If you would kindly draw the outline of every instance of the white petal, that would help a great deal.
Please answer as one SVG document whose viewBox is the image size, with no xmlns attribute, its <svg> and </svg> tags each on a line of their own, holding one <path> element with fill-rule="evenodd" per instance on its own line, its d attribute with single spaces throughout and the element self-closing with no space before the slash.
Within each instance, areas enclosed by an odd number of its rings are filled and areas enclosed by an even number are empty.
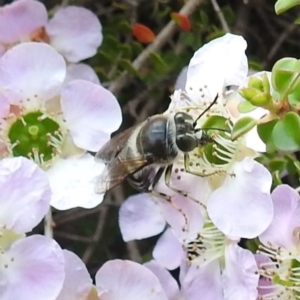
<svg viewBox="0 0 300 300">
<path fill-rule="evenodd" d="M 86 300 L 89 293 L 92 287 L 92 280 L 85 265 L 78 256 L 71 252 L 67 250 L 63 250 L 64 257 L 65 261 L 65 278 L 63 286 L 61 292 L 60 290 L 59 296 L 54 300 Z"/>
<path fill-rule="evenodd" d="M 9 158 L 3 159 L 0 163 L 0 189 L 1 193 L 0 200 L 0 226 L 3 226 L 8 229 L 13 230 L 19 233 L 24 233 L 29 231 L 39 223 L 45 215 L 50 207 L 50 202 L 51 192 L 48 179 L 46 173 L 39 168 L 34 162 L 22 157 L 15 158 Z"/>
<path fill-rule="evenodd" d="M 210 218 L 218 229 L 228 236 L 250 238 L 256 237 L 264 231 L 269 225 L 273 217 L 273 206 L 270 194 L 270 190 L 272 182 L 272 177 L 268 170 L 262 165 L 247 156 L 243 161 L 235 163 L 233 170 L 235 176 L 227 176 L 222 186 L 213 192 L 208 202 L 207 210 Z"/>
<path fill-rule="evenodd" d="M 161 236 L 158 240 L 153 250 L 153 258 L 166 268 L 166 269 L 173 270 L 177 268 L 185 257 L 186 256 L 182 245 L 177 237 L 176 237 L 171 228 L 168 228 Z"/>
<path fill-rule="evenodd" d="M 59 54 L 50 46 L 44 43 L 24 43 L 16 46 L 7 51 L 2 57 L 0 61 L 0 81 L 1 87 L 7 89 L 14 94 L 16 98 L 23 101 L 25 106 L 27 100 L 36 101 L 40 101 L 49 99 L 55 96 L 59 93 L 66 74 L 66 65 L 63 57 Z"/>
<path fill-rule="evenodd" d="M 78 63 L 80 64 L 69 64 L 67 67 L 67 72 L 64 84 L 65 85 L 74 80 L 81 79 L 86 80 L 92 82 L 96 84 L 100 84 L 99 78 L 98 77 L 93 68 L 88 65 L 83 63 Z"/>
<path fill-rule="evenodd" d="M 131 261 L 113 260 L 104 264 L 96 274 L 96 282 L 101 300 L 153 300 L 168 300 L 161 286 L 157 277 L 149 270 L 143 266 Z"/>
<path fill-rule="evenodd" d="M 62 210 L 69 209 L 75 207 L 92 208 L 101 203 L 103 199 L 103 195 L 95 194 L 94 191 L 94 187 L 96 182 L 96 178 L 98 177 L 102 170 L 103 165 L 95 163 L 93 155 L 86 154 L 80 157 L 74 157 L 66 159 L 60 159 L 47 171 L 53 193 L 51 201 L 51 205 L 57 209 Z"/>
<path fill-rule="evenodd" d="M 111 92 L 99 85 L 83 80 L 74 80 L 67 85 L 62 92 L 61 105 L 65 120 L 75 143 L 78 147 L 91 151 L 98 151 L 109 139 L 110 134 L 118 129 L 122 120 L 121 110 L 117 100 Z"/>
<path fill-rule="evenodd" d="M 166 224 L 164 219 L 161 213 L 158 205 L 153 201 L 153 197 L 146 193 L 139 194 L 129 197 L 121 206 L 119 212 L 119 224 L 122 235 L 124 241 L 128 241 L 136 239 L 142 239 L 156 235 L 160 233 L 164 228 Z"/>
<path fill-rule="evenodd" d="M 144 266 L 146 267 L 153 272 L 153 273 L 159 280 L 169 300 L 170 299 L 175 299 L 179 292 L 179 289 L 178 284 L 171 274 L 159 264 L 156 261 L 152 260 L 152 261 L 145 263 Z"/>
<path fill-rule="evenodd" d="M 205 93 L 204 86 L 207 86 L 208 92 L 212 100 L 216 95 L 216 94 L 223 91 L 223 87 L 230 85 L 239 85 L 245 82 L 245 79 L 247 75 L 248 67 L 247 58 L 245 54 L 245 50 L 247 46 L 246 42 L 243 37 L 231 34 L 227 34 L 222 37 L 216 39 L 205 45 L 195 52 L 193 57 L 190 62 L 188 68 L 187 79 L 185 88 L 189 95 L 195 96 L 199 98 L 201 88 Z"/>
<path fill-rule="evenodd" d="M 225 268 L 222 275 L 223 277 L 223 287 L 225 299 L 232 300 L 238 299 L 251 300 L 256 300 L 258 295 L 258 284 L 259 276 L 257 267 L 255 259 L 253 254 L 248 250 L 242 248 L 235 244 L 232 244 L 227 247 L 225 254 Z"/>
<path fill-rule="evenodd" d="M 11 247 L 1 255 L 0 278 L 0 296 L 2 300 L 30 300 L 35 299 L 52 300 L 56 298 L 62 287 L 64 279 L 64 259 L 62 250 L 57 243 L 53 240 L 40 235 L 34 235 L 32 236 L 20 239 L 13 243 Z"/>
</svg>

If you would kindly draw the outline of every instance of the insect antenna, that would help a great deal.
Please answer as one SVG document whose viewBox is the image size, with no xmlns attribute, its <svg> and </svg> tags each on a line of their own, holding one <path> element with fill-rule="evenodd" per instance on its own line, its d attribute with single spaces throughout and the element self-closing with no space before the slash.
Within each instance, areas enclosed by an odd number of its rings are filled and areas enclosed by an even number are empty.
<svg viewBox="0 0 300 300">
<path fill-rule="evenodd" d="M 206 112 L 210 110 L 211 107 L 215 104 L 216 104 L 218 97 L 218 93 L 215 98 L 205 110 L 199 115 L 195 121 L 194 120 L 193 127 L 195 128 L 197 124 L 197 122 Z"/>
</svg>

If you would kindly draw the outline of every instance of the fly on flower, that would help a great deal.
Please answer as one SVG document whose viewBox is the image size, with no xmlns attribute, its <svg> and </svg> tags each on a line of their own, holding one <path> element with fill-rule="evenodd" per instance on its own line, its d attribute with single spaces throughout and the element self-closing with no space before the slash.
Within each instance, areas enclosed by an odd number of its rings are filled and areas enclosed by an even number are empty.
<svg viewBox="0 0 300 300">
<path fill-rule="evenodd" d="M 165 115 L 161 114 L 150 117 L 145 121 L 137 125 L 130 128 L 114 137 L 101 148 L 96 155 L 96 159 L 104 163 L 105 167 L 103 172 L 99 177 L 95 189 L 97 193 L 104 193 L 121 183 L 126 179 L 137 190 L 143 192 L 151 192 L 165 171 L 165 182 L 169 187 L 169 180 L 172 169 L 172 165 L 180 153 L 184 153 L 185 169 L 189 173 L 189 162 L 188 153 L 201 146 L 214 141 L 202 128 L 196 128 L 197 122 L 217 101 L 218 95 L 203 112 L 202 112 L 195 121 L 192 116 L 186 112 L 177 112 L 175 115 L 170 113 Z M 199 134 L 200 130 L 203 133 Z"/>
</svg>

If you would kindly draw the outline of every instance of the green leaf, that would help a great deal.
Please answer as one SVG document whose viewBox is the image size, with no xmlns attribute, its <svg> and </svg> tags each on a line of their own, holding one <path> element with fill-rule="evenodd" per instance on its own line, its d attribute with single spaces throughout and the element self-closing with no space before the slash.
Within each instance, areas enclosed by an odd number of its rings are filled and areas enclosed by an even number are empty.
<svg viewBox="0 0 300 300">
<path fill-rule="evenodd" d="M 293 90 L 300 81 L 299 77 L 300 73 L 300 61 L 294 58 L 290 58 L 286 57 L 286 58 L 281 59 L 274 64 L 272 71 L 272 84 L 275 90 L 279 92 L 282 97 L 286 96 L 290 93 L 294 91 Z"/>
<path fill-rule="evenodd" d="M 232 131 L 231 138 L 233 140 L 235 140 L 248 132 L 257 125 L 257 120 L 254 119 L 250 117 L 246 116 L 238 120 L 235 124 Z"/>
<path fill-rule="evenodd" d="M 154 67 L 157 71 L 160 71 L 168 69 L 168 67 L 164 60 L 163 59 L 160 54 L 153 52 L 150 53 L 150 58 L 152 63 Z"/>
<path fill-rule="evenodd" d="M 295 6 L 300 5 L 300 1 L 298 0 L 278 0 L 275 4 L 275 11 L 278 15 L 290 9 Z"/>
<path fill-rule="evenodd" d="M 277 159 L 273 159 L 270 161 L 269 168 L 271 172 L 273 172 L 277 171 L 281 172 L 285 170 L 287 165 L 287 161 L 285 159 L 281 158 L 275 158 Z"/>
<path fill-rule="evenodd" d="M 244 101 L 240 103 L 239 103 L 238 107 L 238 111 L 241 113 L 247 113 L 251 111 L 252 111 L 257 108 L 257 107 L 253 105 L 249 102 L 248 101 Z"/>
<path fill-rule="evenodd" d="M 292 112 L 288 112 L 282 119 L 277 122 L 273 129 L 272 134 L 273 141 L 276 148 L 283 151 L 296 151 L 300 149 L 300 117 L 296 113 Z"/>
<path fill-rule="evenodd" d="M 132 61 L 130 61 L 126 59 L 120 59 L 118 63 L 119 66 L 128 72 L 128 73 L 133 75 L 137 77 L 140 77 L 140 74 L 138 72 L 133 66 L 131 62 Z"/>
<path fill-rule="evenodd" d="M 269 146 L 273 145 L 272 134 L 273 129 L 277 122 L 277 120 L 272 120 L 272 121 L 265 123 L 257 125 L 257 132 L 259 136 L 262 140 L 268 147 L 269 144 Z"/>
</svg>

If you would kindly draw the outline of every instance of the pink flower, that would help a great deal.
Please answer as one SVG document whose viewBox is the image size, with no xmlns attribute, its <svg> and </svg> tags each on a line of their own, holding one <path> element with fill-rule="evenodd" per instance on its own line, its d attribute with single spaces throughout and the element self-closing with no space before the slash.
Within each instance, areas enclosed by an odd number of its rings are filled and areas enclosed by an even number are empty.
<svg viewBox="0 0 300 300">
<path fill-rule="evenodd" d="M 49 300 L 55 299 L 59 292 L 62 286 L 64 278 L 64 260 L 62 252 L 59 246 L 55 241 L 40 235 L 33 235 L 29 237 L 24 237 L 24 233 L 28 232 L 40 222 L 50 207 L 51 192 L 47 175 L 34 163 L 28 159 L 21 157 L 16 158 L 6 158 L 0 161 L 0 187 L 1 191 L 0 202 L 0 233 L 1 237 L 0 246 L 0 258 L 1 262 L 0 271 L 0 298 L 4 300 L 33 299 L 33 298 Z"/>
<path fill-rule="evenodd" d="M 1 156 L 24 156 L 33 160 L 48 173 L 53 194 L 51 204 L 58 209 L 66 209 L 78 206 L 89 208 L 98 205 L 102 200 L 101 195 L 95 195 L 93 191 L 96 177 L 101 171 L 101 165 L 94 163 L 94 159 L 87 151 L 98 151 L 101 146 L 110 139 L 110 134 L 118 128 L 121 122 L 121 111 L 117 100 L 109 91 L 97 84 L 84 80 L 77 80 L 69 81 L 66 77 L 66 64 L 62 56 L 49 45 L 40 43 L 24 43 L 9 49 L 0 60 L 0 85 L 2 89 L 0 108 L 0 122 L 1 132 L 0 136 Z"/>
<path fill-rule="evenodd" d="M 102 41 L 101 25 L 97 17 L 90 11 L 82 7 L 70 6 L 60 8 L 54 13 L 53 17 L 49 20 L 46 8 L 41 2 L 33 0 L 18 0 L 1 8 L 0 17 L 0 42 L 4 51 L 17 43 L 32 41 L 39 41 L 48 43 L 64 56 L 65 59 L 70 62 L 78 62 L 95 55 L 98 47 L 101 45 Z"/>
<path fill-rule="evenodd" d="M 298 193 L 294 189 L 287 185 L 278 185 L 272 193 L 272 198 L 274 206 L 274 217 L 270 225 L 259 237 L 262 244 L 259 249 L 260 256 L 257 257 L 259 269 L 259 273 L 262 277 L 260 284 L 260 295 L 261 299 L 279 298 L 286 299 L 295 299 L 298 297 L 300 290 L 298 282 L 300 254 L 299 248 L 300 238 L 299 232 L 300 224 L 300 201 Z"/>
</svg>

